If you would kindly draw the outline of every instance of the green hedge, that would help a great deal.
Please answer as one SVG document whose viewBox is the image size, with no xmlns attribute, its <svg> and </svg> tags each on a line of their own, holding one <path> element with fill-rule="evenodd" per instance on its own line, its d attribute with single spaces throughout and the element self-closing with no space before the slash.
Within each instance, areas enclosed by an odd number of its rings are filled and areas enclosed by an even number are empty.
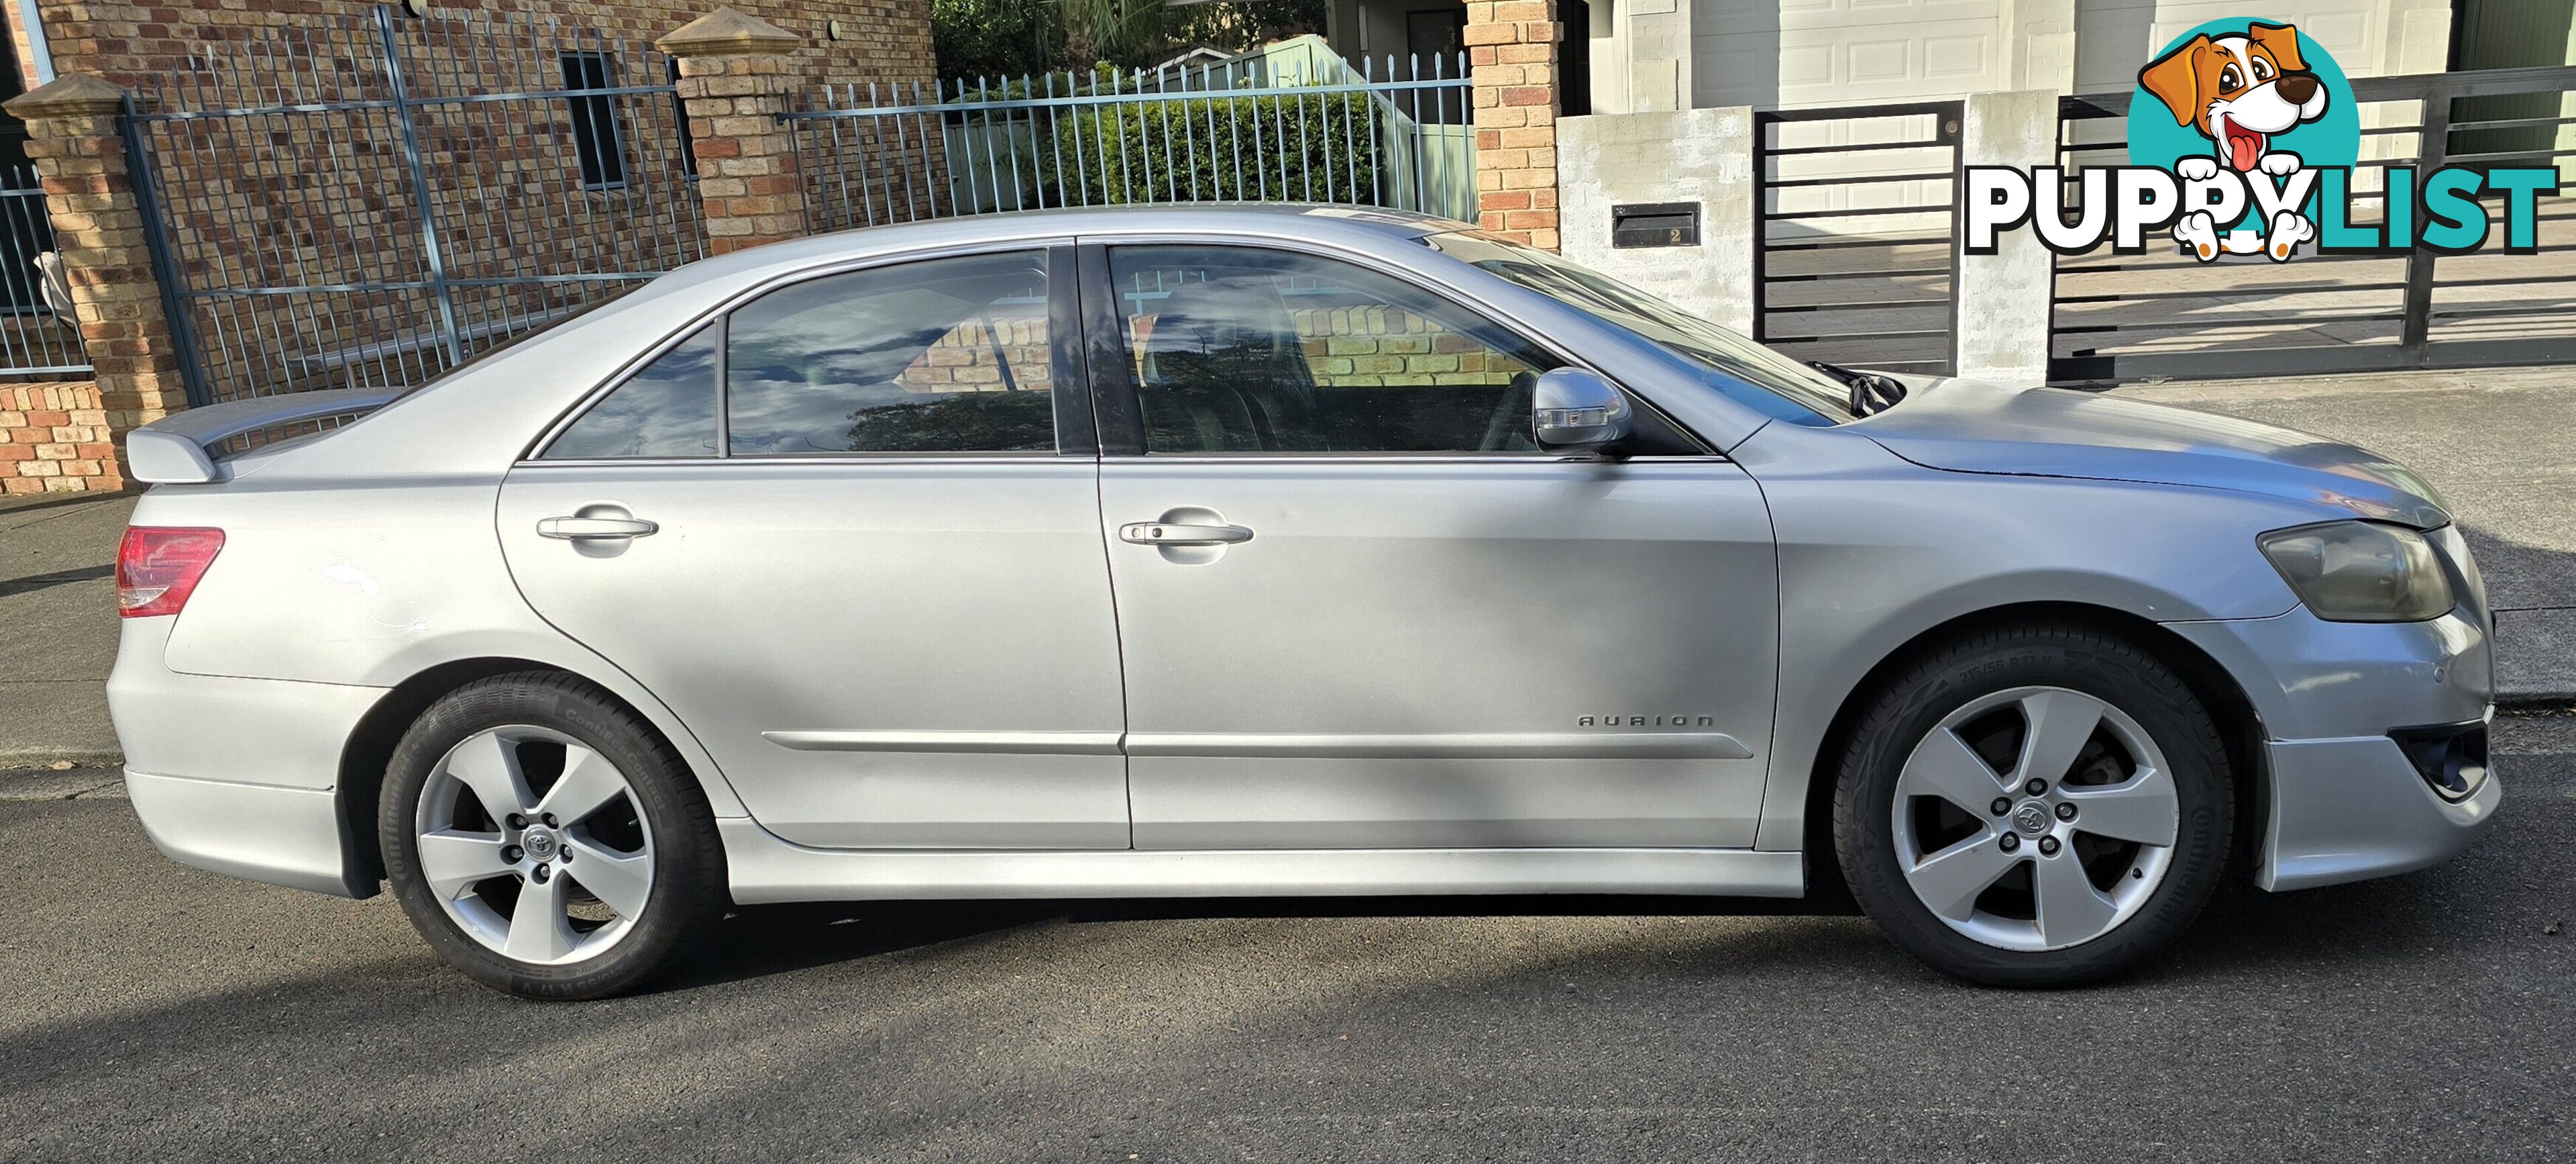
<svg viewBox="0 0 2576 1164">
<path fill-rule="evenodd" d="M 1083 107 L 1054 117 L 1051 139 L 1041 145 L 1037 182 L 1045 205 L 1227 200 L 1375 202 L 1377 172 L 1375 110 L 1362 92 L 1297 96 L 1154 100 Z"/>
</svg>

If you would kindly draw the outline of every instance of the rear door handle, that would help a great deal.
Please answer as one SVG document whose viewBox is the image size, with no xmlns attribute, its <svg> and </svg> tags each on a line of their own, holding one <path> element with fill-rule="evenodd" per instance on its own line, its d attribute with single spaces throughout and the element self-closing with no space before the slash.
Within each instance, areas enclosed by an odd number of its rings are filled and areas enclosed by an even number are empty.
<svg viewBox="0 0 2576 1164">
<path fill-rule="evenodd" d="M 539 520 L 536 530 L 541 537 L 569 540 L 626 539 L 651 535 L 658 531 L 658 524 L 653 521 L 629 518 L 585 517 L 554 517 Z"/>
<path fill-rule="evenodd" d="M 1120 527 L 1121 540 L 1134 544 L 1162 546 L 1214 546 L 1238 544 L 1253 539 L 1253 530 L 1228 524 L 1131 523 Z"/>
</svg>

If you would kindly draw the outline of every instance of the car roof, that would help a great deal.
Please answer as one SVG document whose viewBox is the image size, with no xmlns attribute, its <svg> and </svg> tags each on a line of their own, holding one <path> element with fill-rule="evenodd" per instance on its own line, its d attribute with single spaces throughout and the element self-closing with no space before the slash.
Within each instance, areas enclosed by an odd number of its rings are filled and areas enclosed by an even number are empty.
<svg viewBox="0 0 2576 1164">
<path fill-rule="evenodd" d="M 750 275 L 783 274 L 822 264 L 955 245 L 1067 236 L 1175 233 L 1279 237 L 1283 235 L 1363 247 L 1473 228 L 1470 224 L 1409 211 L 1359 206 L 1286 203 L 1192 203 L 1167 205 L 1066 208 L 969 215 L 839 231 L 758 246 L 690 264 L 662 278 L 662 283 L 684 285 Z"/>
</svg>

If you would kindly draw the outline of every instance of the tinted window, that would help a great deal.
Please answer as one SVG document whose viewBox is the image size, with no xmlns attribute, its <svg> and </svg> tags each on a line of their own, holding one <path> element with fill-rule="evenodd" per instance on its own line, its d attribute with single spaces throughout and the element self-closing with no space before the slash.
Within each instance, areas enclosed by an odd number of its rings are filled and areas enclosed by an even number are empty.
<svg viewBox="0 0 2576 1164">
<path fill-rule="evenodd" d="M 731 453 L 741 455 L 858 452 L 974 452 L 1047 451 L 1055 448 L 1045 258 L 1043 251 L 934 260 L 822 278 L 781 289 L 732 312 L 726 371 Z"/>
<path fill-rule="evenodd" d="M 713 456 L 717 449 L 716 376 L 716 325 L 708 325 L 637 372 L 571 425 L 542 455 L 547 459 L 584 458 Z"/>
<path fill-rule="evenodd" d="M 1111 267 L 1151 452 L 1536 452 L 1529 424 L 1535 376 L 1558 362 L 1503 328 L 1409 284 L 1343 262 L 1283 252 L 1221 247 L 1143 247 L 1112 250 Z"/>
</svg>

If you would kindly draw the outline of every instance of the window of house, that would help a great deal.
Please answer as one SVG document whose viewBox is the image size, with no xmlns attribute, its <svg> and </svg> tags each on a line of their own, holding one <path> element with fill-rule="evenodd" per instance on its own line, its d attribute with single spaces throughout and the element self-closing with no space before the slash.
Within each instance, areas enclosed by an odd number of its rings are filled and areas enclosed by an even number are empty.
<svg viewBox="0 0 2576 1164">
<path fill-rule="evenodd" d="M 928 260 L 820 278 L 777 290 L 732 312 L 726 358 L 727 412 L 731 455 L 1053 451 L 1056 446 L 1052 388 L 1058 378 L 1050 347 L 1046 254 L 1030 251 Z"/>
<path fill-rule="evenodd" d="M 542 453 L 544 459 L 713 456 L 717 446 L 717 354 L 722 323 L 710 323 L 632 375 L 576 421 Z"/>
<path fill-rule="evenodd" d="M 677 59 L 665 59 L 666 79 L 675 87 L 672 95 L 680 169 L 686 181 L 697 181 L 698 175 L 694 153 L 693 132 L 685 100 L 681 98 L 675 86 L 681 78 L 680 69 Z"/>
<path fill-rule="evenodd" d="M 626 155 L 614 95 L 575 95 L 566 98 L 577 157 L 585 190 L 622 189 L 628 182 Z M 559 54 L 564 86 L 568 90 L 603 90 L 613 87 L 616 71 L 612 53 L 585 51 Z"/>
<path fill-rule="evenodd" d="M 1331 259 L 1251 248 L 1173 246 L 1113 249 L 1110 261 L 1150 453 L 1259 452 L 1536 452 L 1529 414 L 1536 376 L 1559 362 L 1517 335 L 1445 299 L 1388 276 Z"/>
</svg>

